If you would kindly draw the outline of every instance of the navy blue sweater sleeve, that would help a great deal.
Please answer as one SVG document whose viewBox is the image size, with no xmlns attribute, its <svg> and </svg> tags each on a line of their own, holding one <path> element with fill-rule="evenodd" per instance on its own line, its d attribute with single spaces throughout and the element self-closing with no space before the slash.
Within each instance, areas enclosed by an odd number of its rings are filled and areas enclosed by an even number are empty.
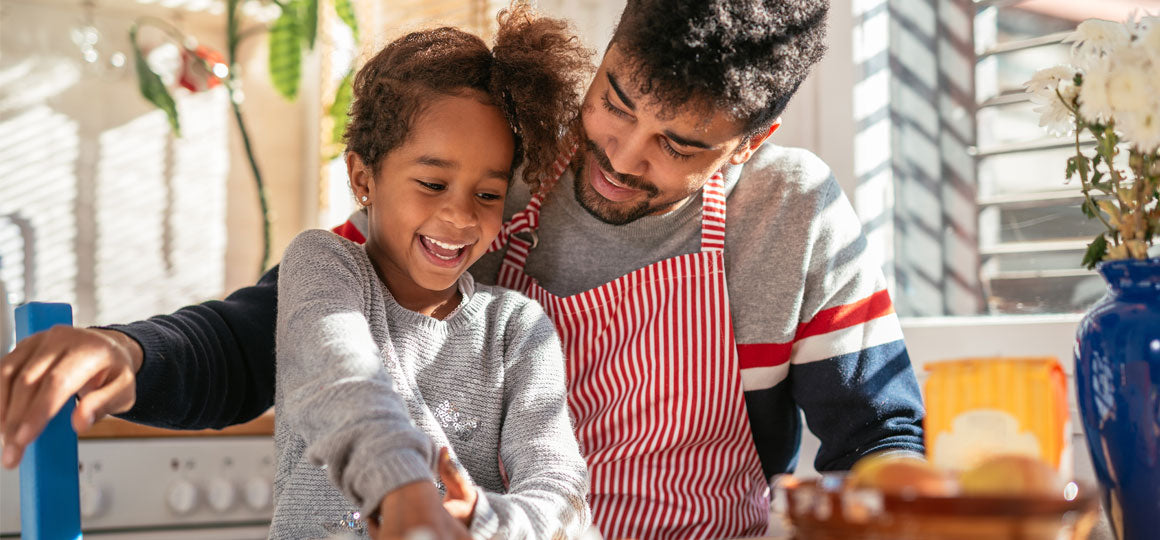
<svg viewBox="0 0 1160 540">
<path fill-rule="evenodd" d="M 848 470 L 860 458 L 879 451 L 907 451 L 919 454 L 924 452 L 922 423 L 924 409 L 918 385 L 903 341 L 898 340 L 821 361 L 792 366 L 789 383 L 794 400 L 804 411 L 807 423 L 821 442 L 814 466 L 819 471 Z"/>
<path fill-rule="evenodd" d="M 256 285 L 240 289 L 223 300 L 188 306 L 168 315 L 158 315 L 143 321 L 106 327 L 123 332 L 140 343 L 144 352 L 143 362 L 136 379 L 136 401 L 132 409 L 118 416 L 134 422 L 172 429 L 216 429 L 251 420 L 273 406 L 275 381 L 275 331 L 278 267 L 274 267 L 263 276 Z"/>
</svg>

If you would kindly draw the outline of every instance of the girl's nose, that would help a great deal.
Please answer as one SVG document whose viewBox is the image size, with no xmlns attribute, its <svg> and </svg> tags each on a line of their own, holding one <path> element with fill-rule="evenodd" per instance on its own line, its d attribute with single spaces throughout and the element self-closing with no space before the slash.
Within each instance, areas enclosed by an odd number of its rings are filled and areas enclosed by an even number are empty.
<svg viewBox="0 0 1160 540">
<path fill-rule="evenodd" d="M 472 227 L 478 224 L 478 216 L 476 215 L 474 202 L 471 197 L 454 197 L 449 199 L 447 203 L 442 209 L 442 218 L 449 223 L 457 228 L 463 229 Z"/>
</svg>

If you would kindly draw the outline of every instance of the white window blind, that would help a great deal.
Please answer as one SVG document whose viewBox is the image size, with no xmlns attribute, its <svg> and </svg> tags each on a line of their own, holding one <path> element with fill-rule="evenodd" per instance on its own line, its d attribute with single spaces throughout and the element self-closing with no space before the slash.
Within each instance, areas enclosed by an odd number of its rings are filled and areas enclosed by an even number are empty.
<svg viewBox="0 0 1160 540">
<path fill-rule="evenodd" d="M 1062 41 L 1078 23 L 1029 5 L 1044 3 L 1003 0 L 976 1 L 975 32 L 976 63 L 977 145 L 973 151 L 977 161 L 978 185 L 980 276 L 989 313 L 1043 313 L 1083 311 L 1102 295 L 1105 289 L 1100 278 L 1080 265 L 1087 244 L 1100 231 L 1099 221 L 1089 221 L 1078 208 L 1082 200 L 1078 182 L 1065 183 L 1066 158 L 1075 152 L 1075 139 L 1053 137 L 1037 124 L 1039 119 L 1022 86 L 1038 69 L 1068 62 L 1069 45 Z"/>
</svg>

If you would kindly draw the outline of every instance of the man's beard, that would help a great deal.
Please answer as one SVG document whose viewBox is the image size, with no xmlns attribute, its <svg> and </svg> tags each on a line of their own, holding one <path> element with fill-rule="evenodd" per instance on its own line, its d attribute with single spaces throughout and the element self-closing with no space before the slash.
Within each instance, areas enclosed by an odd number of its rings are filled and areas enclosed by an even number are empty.
<svg viewBox="0 0 1160 540">
<path fill-rule="evenodd" d="M 646 199 L 637 203 L 615 203 L 601 196 L 590 183 L 588 177 L 593 172 L 587 170 L 588 162 L 587 155 L 582 154 L 579 159 L 573 161 L 574 185 L 574 197 L 581 207 L 598 220 L 611 225 L 625 225 L 655 212 L 660 208 L 673 204 L 673 202 L 658 203 L 654 200 L 659 194 L 659 189 L 639 176 L 626 175 L 615 173 L 610 174 L 615 180 L 628 187 L 644 191 L 647 195 Z M 609 158 L 592 140 L 585 139 L 584 152 L 593 156 L 603 171 L 613 171 Z"/>
</svg>

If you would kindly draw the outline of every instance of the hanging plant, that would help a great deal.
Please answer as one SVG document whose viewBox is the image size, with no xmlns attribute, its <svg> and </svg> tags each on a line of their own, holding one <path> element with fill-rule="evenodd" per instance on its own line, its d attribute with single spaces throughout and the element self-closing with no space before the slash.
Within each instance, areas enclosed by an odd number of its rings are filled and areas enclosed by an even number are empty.
<svg viewBox="0 0 1160 540">
<path fill-rule="evenodd" d="M 269 34 L 269 76 L 276 91 L 289 101 L 295 99 L 298 92 L 303 51 L 312 50 L 317 36 L 319 0 L 267 0 L 260 3 L 278 5 L 281 13 L 268 28 L 263 23 L 242 31 L 241 0 L 226 0 L 226 23 L 227 51 L 224 55 L 203 45 L 167 21 L 151 17 L 140 18 L 128 31 L 134 55 L 139 89 L 144 98 L 165 112 L 169 123 L 175 134 L 180 137 L 180 125 L 175 102 L 162 77 L 148 63 L 138 41 L 138 30 L 144 26 L 160 30 L 181 49 L 182 64 L 175 83 L 191 92 L 204 91 L 223 84 L 228 92 L 233 113 L 256 185 L 263 227 L 263 244 L 260 271 L 265 272 L 270 262 L 271 228 L 267 193 L 242 114 L 243 94 L 237 68 L 237 52 L 239 44 L 246 38 L 264 33 Z M 336 13 L 357 38 L 357 23 L 350 0 L 333 0 Z M 329 110 L 333 118 L 336 104 Z M 345 128 L 345 108 L 341 125 Z"/>
</svg>

